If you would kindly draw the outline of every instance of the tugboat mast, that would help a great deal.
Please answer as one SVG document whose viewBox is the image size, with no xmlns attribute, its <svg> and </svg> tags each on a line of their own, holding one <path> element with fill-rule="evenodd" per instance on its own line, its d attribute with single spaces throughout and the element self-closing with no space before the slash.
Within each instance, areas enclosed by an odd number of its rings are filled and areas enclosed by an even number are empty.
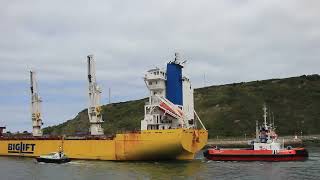
<svg viewBox="0 0 320 180">
<path fill-rule="evenodd" d="M 268 128 L 267 121 L 267 108 L 265 103 L 264 105 L 263 110 L 264 112 L 264 116 L 263 114 L 264 120 L 264 127 L 267 131 Z"/>
<path fill-rule="evenodd" d="M 104 135 L 104 131 L 101 125 L 104 122 L 102 118 L 100 102 L 100 98 L 101 90 L 96 81 L 95 62 L 93 58 L 93 55 L 88 55 L 87 58 L 88 68 L 88 72 L 89 92 L 89 102 L 88 113 L 90 124 L 90 131 L 91 135 Z"/>
<path fill-rule="evenodd" d="M 259 140 L 259 136 L 260 134 L 258 122 L 256 119 L 256 140 Z"/>
<path fill-rule="evenodd" d="M 31 105 L 32 121 L 32 125 L 33 129 L 32 132 L 33 136 L 42 136 L 43 134 L 41 128 L 42 124 L 43 126 L 41 115 L 41 111 L 40 106 L 42 101 L 39 95 L 38 91 L 37 84 L 34 71 L 30 71 L 30 81 L 31 99 Z"/>
</svg>

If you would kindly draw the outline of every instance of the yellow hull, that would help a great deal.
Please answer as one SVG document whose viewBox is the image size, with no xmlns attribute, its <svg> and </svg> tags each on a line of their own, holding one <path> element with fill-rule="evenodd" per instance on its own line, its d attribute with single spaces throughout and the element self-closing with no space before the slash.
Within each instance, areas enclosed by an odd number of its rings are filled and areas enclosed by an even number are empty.
<svg viewBox="0 0 320 180">
<path fill-rule="evenodd" d="M 69 158 L 76 159 L 109 160 L 162 160 L 160 159 L 168 160 L 172 159 L 187 160 L 194 159 L 195 153 L 200 150 L 207 144 L 208 134 L 207 130 L 175 129 L 169 129 L 167 130 L 147 130 L 136 133 L 117 134 L 113 140 L 51 140 L 0 140 L 0 155 L 7 156 L 24 156 L 33 157 L 38 156 L 52 152 L 57 152 L 61 146 L 64 152 Z"/>
</svg>

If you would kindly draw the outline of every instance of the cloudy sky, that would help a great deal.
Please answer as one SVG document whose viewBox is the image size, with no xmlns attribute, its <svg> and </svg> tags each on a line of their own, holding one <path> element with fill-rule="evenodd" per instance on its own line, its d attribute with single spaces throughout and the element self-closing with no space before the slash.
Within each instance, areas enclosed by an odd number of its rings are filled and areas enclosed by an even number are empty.
<svg viewBox="0 0 320 180">
<path fill-rule="evenodd" d="M 147 93 L 142 77 L 145 71 L 155 66 L 163 67 L 167 61 L 171 60 L 175 51 L 180 52 L 182 58 L 189 61 L 184 71 L 191 79 L 195 87 L 272 78 L 279 78 L 319 73 L 320 65 L 320 0 L 261 0 L 257 1 L 241 0 L 157 0 L 114 0 L 104 1 L 58 0 L 52 1 L 46 0 L 30 1 L 1 0 L 0 8 L 0 124 L 6 125 L 9 131 L 31 130 L 30 110 L 29 69 L 36 69 L 40 93 L 43 99 L 43 117 L 45 126 L 57 124 L 73 117 L 87 106 L 86 55 L 94 53 L 96 60 L 98 81 L 103 89 L 102 102 L 108 103 L 108 88 L 112 91 L 112 102 L 131 100 L 145 97 Z"/>
</svg>

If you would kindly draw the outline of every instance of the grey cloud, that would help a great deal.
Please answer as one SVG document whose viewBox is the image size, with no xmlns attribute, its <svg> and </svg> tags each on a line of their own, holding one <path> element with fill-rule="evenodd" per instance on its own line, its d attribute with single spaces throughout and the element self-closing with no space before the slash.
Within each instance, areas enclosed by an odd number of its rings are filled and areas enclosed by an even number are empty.
<svg viewBox="0 0 320 180">
<path fill-rule="evenodd" d="M 203 86 L 203 76 L 206 75 L 206 85 L 227 83 L 319 73 L 320 23 L 319 1 L 315 0 L 304 1 L 294 0 L 279 0 L 259 1 L 233 0 L 220 1 L 216 0 L 187 1 L 175 1 L 171 0 L 153 1 L 148 0 L 134 1 L 52 1 L 41 0 L 37 1 L 0 1 L 0 70 L 1 74 L 0 81 L 11 81 L 28 83 L 28 70 L 32 68 L 38 71 L 41 90 L 48 91 L 48 96 L 61 95 L 62 91 L 49 90 L 49 86 L 58 82 L 62 84 L 72 84 L 76 82 L 83 82 L 74 85 L 73 89 L 66 87 L 66 93 L 74 92 L 74 96 L 86 96 L 86 55 L 94 54 L 96 58 L 98 80 L 103 88 L 106 98 L 107 90 L 111 87 L 114 93 L 114 99 L 118 101 L 145 97 L 147 93 L 142 78 L 145 71 L 154 66 L 164 67 L 166 62 L 173 58 L 174 51 L 179 51 L 182 57 L 188 61 L 185 71 L 190 77 L 195 87 Z M 1 86 L 0 92 L 8 92 L 10 88 Z M 53 119 L 53 112 L 49 115 L 48 119 Z M 56 118 L 61 119 L 65 118 L 64 114 Z M 69 100 L 60 100 L 65 102 Z"/>
</svg>

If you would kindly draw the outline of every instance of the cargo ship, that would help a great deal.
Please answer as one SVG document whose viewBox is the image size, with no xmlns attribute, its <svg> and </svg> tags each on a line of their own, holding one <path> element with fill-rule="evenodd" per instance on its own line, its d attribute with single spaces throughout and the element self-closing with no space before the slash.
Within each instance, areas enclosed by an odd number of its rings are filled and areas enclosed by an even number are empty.
<svg viewBox="0 0 320 180">
<path fill-rule="evenodd" d="M 217 161 L 296 161 L 303 160 L 307 159 L 308 155 L 308 151 L 304 148 L 293 148 L 290 146 L 284 149 L 284 144 L 279 142 L 278 137 L 275 131 L 274 122 L 267 125 L 267 109 L 265 105 L 263 109 L 264 111 L 264 124 L 260 128 L 256 127 L 256 140 L 250 142 L 253 148 L 247 149 L 221 149 L 217 147 L 208 149 L 204 152 L 204 155 L 207 159 Z"/>
<path fill-rule="evenodd" d="M 2 136 L 0 139 L 0 155 L 5 156 L 12 156 L 35 157 L 50 153 L 59 151 L 61 149 L 71 159 L 124 161 L 131 160 L 190 160 L 194 158 L 195 154 L 203 148 L 207 143 L 208 133 L 194 109 L 193 89 L 190 80 L 181 73 L 185 62 L 181 62 L 178 54 L 176 52 L 174 60 L 167 63 L 166 70 L 155 68 L 150 70 L 145 74 L 144 79 L 146 86 L 150 93 L 149 98 L 144 107 L 144 118 L 141 122 L 141 127 L 140 131 L 117 134 L 111 137 L 104 135 L 104 131 L 102 125 L 103 121 L 101 113 L 100 97 L 101 91 L 96 81 L 95 66 L 95 61 L 92 55 L 87 56 L 88 71 L 89 99 L 89 104 L 88 111 L 90 126 L 89 131 L 91 135 L 83 137 L 55 137 L 47 135 L 43 135 L 41 128 L 43 124 L 40 106 L 41 100 L 38 90 L 34 71 L 30 71 L 31 88 L 32 124 L 32 136 L 25 137 L 11 136 Z"/>
</svg>

